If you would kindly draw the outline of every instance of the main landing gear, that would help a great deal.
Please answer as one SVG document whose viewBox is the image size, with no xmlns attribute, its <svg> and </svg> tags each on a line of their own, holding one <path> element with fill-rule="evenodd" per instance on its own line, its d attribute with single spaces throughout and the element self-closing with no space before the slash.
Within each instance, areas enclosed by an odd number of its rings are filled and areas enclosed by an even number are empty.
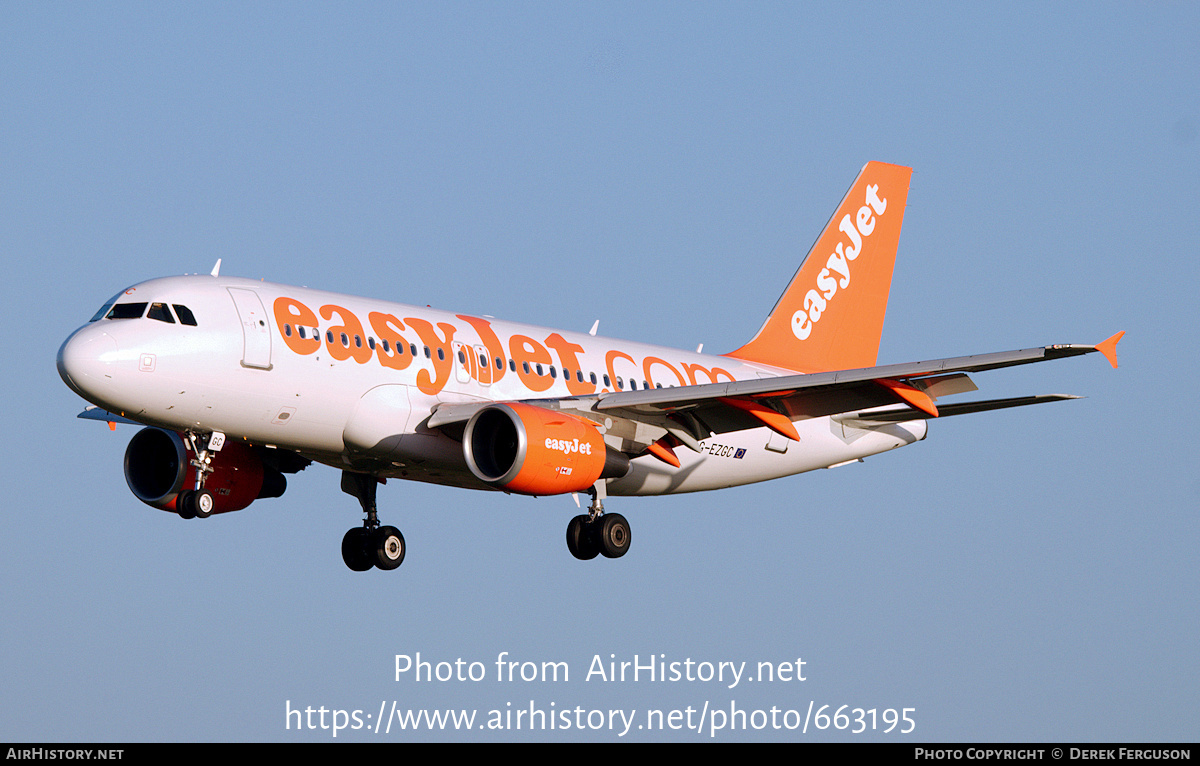
<svg viewBox="0 0 1200 766">
<path fill-rule="evenodd" d="M 179 491 L 176 501 L 176 510 L 179 516 L 184 519 L 199 518 L 206 518 L 212 515 L 215 504 L 214 496 L 204 488 L 205 480 L 213 472 L 212 461 L 226 441 L 224 433 L 217 431 L 199 437 L 193 432 L 189 431 L 184 436 L 185 443 L 195 457 L 190 463 L 196 470 L 196 489 Z"/>
<path fill-rule="evenodd" d="M 343 471 L 341 485 L 343 491 L 358 498 L 366 517 L 362 527 L 351 528 L 342 539 L 342 555 L 345 563 L 352 571 L 366 571 L 374 567 L 384 570 L 398 569 L 404 559 L 406 549 L 404 539 L 399 530 L 391 526 L 380 526 L 376 511 L 376 500 L 377 480 L 371 475 Z"/>
<path fill-rule="evenodd" d="M 621 514 L 604 514 L 602 493 L 595 486 L 588 490 L 592 500 L 588 514 L 582 514 L 575 517 L 569 522 L 566 533 L 567 548 L 575 558 L 582 560 L 590 560 L 601 554 L 608 558 L 619 558 L 628 551 L 631 540 L 631 530 L 628 522 Z"/>
</svg>

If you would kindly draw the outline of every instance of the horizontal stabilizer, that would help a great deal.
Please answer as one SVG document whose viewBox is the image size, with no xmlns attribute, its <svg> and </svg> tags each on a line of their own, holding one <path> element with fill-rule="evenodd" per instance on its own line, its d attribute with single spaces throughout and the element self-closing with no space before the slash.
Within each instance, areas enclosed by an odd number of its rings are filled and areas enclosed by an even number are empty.
<svg viewBox="0 0 1200 766">
<path fill-rule="evenodd" d="M 1079 396 L 1060 394 L 1019 397 L 940 405 L 937 409 L 937 417 L 942 418 L 955 415 L 968 414 L 1048 402 L 1083 398 Z M 872 411 L 863 411 L 832 416 L 834 420 L 850 425 L 857 423 L 872 424 L 902 422 L 935 417 L 935 415 L 922 411 L 909 408 Z"/>
</svg>

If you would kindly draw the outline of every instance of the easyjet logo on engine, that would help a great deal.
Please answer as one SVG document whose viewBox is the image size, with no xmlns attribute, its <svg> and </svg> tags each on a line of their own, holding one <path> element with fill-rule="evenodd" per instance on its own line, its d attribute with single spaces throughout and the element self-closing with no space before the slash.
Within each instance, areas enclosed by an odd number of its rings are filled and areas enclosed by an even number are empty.
<svg viewBox="0 0 1200 766">
<path fill-rule="evenodd" d="M 566 454 L 578 453 L 586 455 L 592 454 L 592 445 L 586 442 L 582 443 L 577 439 L 567 440 L 562 440 L 547 438 L 545 440 L 545 448 L 551 450 L 560 451 Z"/>
<path fill-rule="evenodd" d="M 839 224 L 839 229 L 850 242 L 839 242 L 816 278 L 816 288 L 808 290 L 803 299 L 803 307 L 793 314 L 791 327 L 794 334 L 801 341 L 807 339 L 838 291 L 848 289 L 851 283 L 850 263 L 860 255 L 864 241 L 874 232 L 876 224 L 875 216 L 883 216 L 887 206 L 887 200 L 878 197 L 878 184 L 871 184 L 866 186 L 864 206 L 860 207 L 853 219 L 849 213 L 845 214 Z"/>
</svg>

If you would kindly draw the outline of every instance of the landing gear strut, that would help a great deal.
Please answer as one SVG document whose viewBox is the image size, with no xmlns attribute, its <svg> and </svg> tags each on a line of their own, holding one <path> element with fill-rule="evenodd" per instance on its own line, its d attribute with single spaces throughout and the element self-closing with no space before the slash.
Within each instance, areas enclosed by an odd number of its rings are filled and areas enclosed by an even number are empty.
<svg viewBox="0 0 1200 766">
<path fill-rule="evenodd" d="M 603 487 L 599 483 L 588 490 L 592 500 L 589 513 L 576 516 L 568 524 L 566 535 L 568 549 L 575 558 L 582 560 L 590 560 L 601 554 L 608 558 L 619 558 L 628 551 L 631 540 L 630 524 L 621 514 L 605 514 L 603 508 Z"/>
<path fill-rule="evenodd" d="M 406 550 L 405 540 L 399 530 L 391 526 L 380 526 L 376 510 L 376 493 L 378 482 L 373 476 L 343 471 L 341 485 L 343 491 L 358 498 L 366 517 L 362 527 L 351 528 L 342 539 L 342 555 L 345 563 L 352 571 L 366 571 L 374 567 L 384 570 L 396 569 L 403 562 Z"/>
<path fill-rule="evenodd" d="M 213 472 L 212 461 L 225 443 L 225 434 L 219 431 L 197 437 L 196 433 L 190 431 L 185 434 L 185 442 L 195 457 L 190 463 L 196 470 L 195 489 L 181 491 L 176 500 L 176 509 L 179 516 L 186 519 L 195 518 L 206 518 L 212 515 L 215 503 L 213 495 L 204 488 L 205 480 Z"/>
</svg>

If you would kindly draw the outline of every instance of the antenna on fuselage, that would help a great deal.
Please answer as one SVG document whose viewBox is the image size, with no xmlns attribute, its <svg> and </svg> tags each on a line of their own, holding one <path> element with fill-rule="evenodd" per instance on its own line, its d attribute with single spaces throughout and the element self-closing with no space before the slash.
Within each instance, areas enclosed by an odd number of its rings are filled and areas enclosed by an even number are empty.
<svg viewBox="0 0 1200 766">
<path fill-rule="evenodd" d="M 600 319 L 597 319 L 589 331 L 589 335 L 595 336 L 598 329 Z"/>
<path fill-rule="evenodd" d="M 210 274 L 215 277 L 219 276 L 219 272 L 222 261 L 222 259 L 218 258 Z"/>
</svg>

